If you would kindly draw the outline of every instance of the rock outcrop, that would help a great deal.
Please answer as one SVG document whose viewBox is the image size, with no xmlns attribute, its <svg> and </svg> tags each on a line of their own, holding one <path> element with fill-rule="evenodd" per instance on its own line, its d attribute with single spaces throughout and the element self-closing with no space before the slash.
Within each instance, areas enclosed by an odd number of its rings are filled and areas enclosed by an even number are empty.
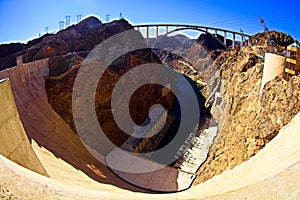
<svg viewBox="0 0 300 200">
<path fill-rule="evenodd" d="M 115 122 L 112 114 L 111 99 L 114 87 L 121 77 L 131 69 L 139 65 L 150 63 L 161 63 L 155 54 L 149 49 L 143 49 L 130 52 L 120 57 L 111 64 L 106 70 L 99 81 L 95 96 L 95 108 L 99 122 L 103 130 L 114 144 L 120 146 L 129 136 L 120 129 Z M 84 58 L 77 53 L 55 56 L 49 60 L 50 75 L 46 80 L 46 88 L 49 102 L 57 113 L 66 121 L 76 133 L 76 129 L 73 121 L 72 106 L 72 93 L 75 79 L 81 64 Z M 96 42 L 100 43 L 103 39 L 132 28 L 125 20 L 116 21 L 108 24 L 102 24 L 93 19 L 92 23 L 83 22 L 62 32 L 58 33 L 55 38 L 59 38 L 66 42 L 68 48 L 78 50 L 90 50 L 95 47 Z M 162 104 L 167 110 L 171 111 L 172 107 L 176 100 L 175 96 L 171 92 L 162 98 L 162 86 L 155 84 L 148 84 L 135 91 L 129 102 L 130 114 L 135 123 L 140 125 L 145 121 L 149 114 L 148 112 L 151 106 L 155 104 Z M 80 38 L 83 34 L 87 36 L 91 33 L 91 39 L 85 40 L 83 36 L 82 42 Z M 151 76 L 151 71 L 145 71 L 139 76 Z M 73 56 L 74 66 L 70 67 L 70 63 L 66 62 Z M 132 77 L 131 82 L 134 83 L 136 77 Z M 100 62 L 97 67 L 102 67 Z M 97 36 L 94 41 L 92 38 Z M 50 37 L 49 42 L 53 42 L 51 39 Z M 84 33 L 85 30 L 90 33 Z M 65 33 L 70 31 L 74 33 Z M 76 38 L 67 38 L 67 36 Z M 79 32 L 81 36 L 77 35 Z M 131 128 L 133 132 L 133 127 L 129 127 Z"/>
<path fill-rule="evenodd" d="M 109 23 L 103 24 L 100 20 L 95 17 L 89 17 L 82 21 L 78 24 L 74 25 L 62 30 L 55 34 L 46 34 L 39 38 L 28 42 L 27 44 L 6 44 L 0 45 L 0 50 L 3 50 L 0 56 L 0 63 L 1 69 L 3 69 L 17 65 L 16 64 L 15 57 L 18 55 L 23 55 L 24 62 L 29 62 L 40 59 L 63 55 L 67 53 L 73 52 L 77 52 L 81 57 L 85 57 L 89 53 L 85 52 L 92 50 L 96 44 L 98 44 L 105 39 L 115 34 L 127 30 L 134 28 L 124 19 L 113 21 Z"/>
<path fill-rule="evenodd" d="M 100 20 L 95 17 L 89 17 L 77 24 L 73 25 L 54 34 L 47 34 L 26 44 L 9 44 L 1 45 L 0 63 L 1 69 L 11 67 L 16 65 L 16 55 L 22 55 L 24 63 L 45 58 L 49 58 L 49 76 L 46 80 L 46 88 L 49 102 L 57 113 L 69 124 L 72 129 L 76 132 L 73 120 L 72 111 L 72 91 L 75 79 L 81 64 L 88 54 L 97 45 L 106 39 L 114 35 L 134 28 L 126 20 L 122 19 L 103 24 Z M 113 119 L 110 103 L 113 89 L 118 80 L 127 72 L 131 69 L 139 65 L 149 63 L 160 63 L 160 60 L 154 55 L 150 49 L 146 49 L 127 53 L 113 62 L 106 71 L 101 80 L 99 81 L 95 99 L 96 109 L 99 122 L 104 131 L 113 142 L 117 145 L 121 145 L 128 136 L 120 130 Z M 162 98 L 162 86 L 155 84 L 149 84 L 137 90 L 130 99 L 130 114 L 134 121 L 139 125 L 143 123 L 149 115 L 148 111 L 153 104 L 160 104 L 170 111 L 176 100 L 175 96 L 171 93 Z M 152 72 L 146 72 L 140 76 L 149 76 Z M 135 81 L 133 77 L 131 81 Z"/>
<path fill-rule="evenodd" d="M 270 32 L 264 32 L 258 33 L 252 36 L 252 46 L 249 46 L 248 42 L 244 42 L 243 52 L 244 51 L 245 51 L 263 56 L 267 52 L 271 52 L 271 51 L 276 54 L 284 54 L 285 49 L 286 51 L 286 46 L 287 46 L 295 42 L 295 41 L 291 36 L 286 34 L 287 33 L 272 31 L 268 31 Z"/>
<path fill-rule="evenodd" d="M 290 121 L 300 110 L 300 100 L 299 96 L 300 88 L 300 76 L 294 76 L 288 83 L 287 87 L 282 77 L 278 77 L 266 84 L 262 95 L 259 94 L 263 68 L 263 61 L 258 57 L 252 54 L 235 51 L 228 52 L 223 52 L 217 59 L 215 65 L 219 66 L 221 70 L 221 91 L 222 101 L 218 107 L 213 107 L 211 111 L 213 116 L 217 116 L 220 129 L 206 161 L 199 169 L 199 175 L 194 184 L 204 181 L 226 170 L 231 169 L 252 157 L 272 139 L 276 136 L 280 129 Z"/>
<path fill-rule="evenodd" d="M 121 130 L 116 124 L 113 117 L 110 103 L 114 87 L 120 78 L 131 69 L 139 65 L 147 63 L 159 63 L 159 60 L 152 54 L 151 50 L 140 50 L 123 56 L 114 62 L 109 67 L 105 72 L 99 81 L 95 96 L 95 107 L 99 122 L 103 130 L 111 140 L 117 145 L 121 145 L 129 136 Z M 60 76 L 48 77 L 46 81 L 46 86 L 49 102 L 53 107 L 56 112 L 60 114 L 65 121 L 69 124 L 72 129 L 76 132 L 73 120 L 72 109 L 72 90 L 74 83 L 80 64 L 78 64 Z M 160 104 L 170 111 L 176 99 L 172 93 L 164 97 L 161 96 L 161 86 L 154 84 L 148 84 L 137 90 L 132 96 L 129 103 L 130 113 L 133 120 L 139 125 L 143 123 L 149 114 L 148 112 L 151 106 L 155 104 Z M 144 71 L 146 73 L 140 76 L 147 76 L 151 75 L 151 72 Z M 130 81 L 134 81 L 134 77 L 133 79 Z"/>
<path fill-rule="evenodd" d="M 226 41 L 226 45 L 228 46 L 223 45 L 224 37 L 218 34 L 217 35 L 218 41 L 212 34 L 204 33 L 206 34 L 202 34 L 198 37 L 197 41 L 205 50 L 209 52 L 213 50 L 226 50 L 226 47 L 229 47 L 232 43 L 232 41 L 228 39 Z"/>
<path fill-rule="evenodd" d="M 217 118 L 220 130 L 212 148 L 206 161 L 198 171 L 199 175 L 194 184 L 204 181 L 227 170 L 231 169 L 255 155 L 261 149 L 271 140 L 276 136 L 280 129 L 285 125 L 300 111 L 299 104 L 300 104 L 299 91 L 300 77 L 295 76 L 286 85 L 283 80 L 283 77 L 278 77 L 266 84 L 262 95 L 259 95 L 264 62 L 260 55 L 254 55 L 270 51 L 270 47 L 267 33 L 259 33 L 253 36 L 256 40 L 252 47 L 247 46 L 247 42 L 245 42 L 245 46 L 242 51 L 235 50 L 225 51 L 219 45 L 215 44 L 217 41 L 210 35 L 201 35 L 195 43 L 183 53 L 186 57 L 182 58 L 165 53 L 158 54 L 160 58 L 175 70 L 188 76 L 196 82 L 204 82 L 208 84 L 201 91 L 203 95 L 211 101 L 217 85 L 220 79 L 220 89 L 222 100 L 219 105 L 211 108 L 211 113 L 213 117 Z M 286 46 L 294 42 L 294 39 L 284 33 L 279 33 L 271 30 L 270 37 L 275 42 L 274 47 L 274 53 L 280 54 L 284 52 Z M 258 52 L 258 46 L 263 46 L 262 52 Z M 223 37 L 217 37 L 223 42 Z M 229 46 L 231 41 L 228 41 Z"/>
</svg>

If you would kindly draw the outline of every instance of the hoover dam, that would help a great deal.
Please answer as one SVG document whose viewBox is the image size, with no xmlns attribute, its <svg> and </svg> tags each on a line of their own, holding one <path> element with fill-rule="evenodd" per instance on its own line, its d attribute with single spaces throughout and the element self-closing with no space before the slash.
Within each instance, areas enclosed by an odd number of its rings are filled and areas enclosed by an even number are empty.
<svg viewBox="0 0 300 200">
<path fill-rule="evenodd" d="M 297 130 L 299 130 L 300 118 L 299 114 L 286 126 L 280 130 L 280 133 L 255 156 L 232 170 L 223 173 L 201 184 L 194 186 L 187 190 L 178 193 L 162 194 L 150 194 L 123 181 L 117 177 L 105 166 L 92 157 L 81 143 L 79 139 L 66 124 L 53 110 L 48 103 L 44 84 L 43 73 L 47 73 L 47 63 L 45 59 L 35 62 L 14 67 L 1 72 L 1 130 L 1 184 L 9 186 L 11 193 L 29 199 L 112 199 L 199 199 L 206 198 L 210 199 L 239 198 L 249 194 L 254 198 L 269 198 L 273 196 L 290 199 L 297 199 L 300 195 L 295 191 L 299 190 L 300 164 L 300 141 Z"/>
<path fill-rule="evenodd" d="M 281 128 L 276 135 L 263 145 L 262 149 L 247 158 L 243 158 L 245 161 L 227 170 L 222 169 L 222 173 L 214 175 L 203 182 L 197 180 L 202 175 L 197 171 L 206 158 L 199 163 L 176 169 L 172 167 L 166 166 L 155 172 L 138 174 L 130 173 L 121 173 L 111 168 L 110 165 L 123 165 L 134 169 L 134 160 L 131 156 L 127 156 L 117 149 L 111 150 L 106 156 L 93 154 L 83 142 L 70 123 L 66 121 L 62 114 L 57 112 L 49 102 L 49 92 L 46 87 L 46 80 L 53 71 L 53 62 L 49 60 L 58 52 L 58 57 L 68 55 L 57 51 L 63 51 L 48 44 L 47 48 L 42 47 L 44 54 L 36 54 L 39 58 L 23 62 L 22 56 L 16 57 L 16 64 L 0 71 L 0 186 L 0 198 L 33 199 L 241 199 L 247 197 L 254 199 L 300 199 L 300 140 L 299 136 L 300 124 L 300 116 L 299 112 Z M 234 50 L 235 44 L 234 40 L 228 45 L 232 48 L 228 54 L 232 54 L 231 58 L 246 57 L 241 63 L 259 57 L 254 53 L 245 51 L 253 47 L 240 45 L 238 50 Z M 150 147 L 145 144 L 150 140 L 136 140 L 129 137 L 125 141 L 122 146 L 136 153 Z M 259 74 L 264 63 L 254 62 L 246 69 L 241 69 L 238 73 L 243 73 L 250 77 L 255 73 Z M 81 66 L 73 62 L 71 68 L 56 76 L 53 76 L 51 81 L 65 80 L 67 86 L 72 77 L 68 79 L 63 79 L 73 73 L 72 69 Z M 278 65 L 278 74 L 270 75 L 266 69 L 267 76 L 260 77 L 265 85 L 272 80 L 283 70 L 281 65 L 283 62 L 274 62 Z M 168 125 L 172 123 L 172 117 L 166 117 L 167 113 L 158 111 L 159 113 L 153 112 L 149 114 L 158 115 L 156 123 L 161 124 L 161 115 L 167 119 Z M 136 57 L 129 55 L 128 66 L 134 62 L 142 64 Z M 197 147 L 188 149 L 192 156 L 199 158 Z M 257 94 L 262 93 L 264 85 L 256 84 L 254 89 Z M 180 59 L 178 63 L 195 72 L 194 68 Z M 122 30 L 124 26 L 120 28 L 116 22 L 111 24 L 113 30 Z M 212 145 L 215 135 L 211 136 L 209 132 L 207 138 Z M 78 36 L 74 29 L 65 30 L 70 34 Z M 148 161 L 142 160 L 145 168 L 152 163 Z M 233 115 L 237 108 L 233 105 L 230 111 Z M 154 63 L 156 58 L 151 54 L 147 54 Z M 62 42 L 49 36 L 49 41 Z M 33 48 L 29 49 L 23 57 L 28 56 Z M 227 72 L 224 67 L 225 72 L 230 78 L 235 76 Z M 266 62 L 275 65 L 270 57 Z M 207 146 L 205 156 L 209 153 L 210 146 Z M 116 136 L 116 142 L 124 142 Z M 126 24 L 125 29 L 134 29 Z M 213 101 L 218 101 L 219 92 Z M 62 31 L 58 37 L 65 37 Z M 74 46 L 89 43 L 85 41 Z M 225 45 L 228 38 L 224 37 Z M 213 115 L 218 115 L 215 109 Z M 136 128 L 136 134 L 141 133 Z M 201 141 L 204 137 L 196 139 Z M 238 51 L 243 48 L 243 53 Z M 162 91 L 163 97 L 166 91 Z M 277 58 L 282 61 L 283 57 Z M 195 133 L 190 137 L 194 138 Z M 239 44 L 244 44 L 242 40 Z M 161 53 L 162 58 L 165 53 Z M 212 132 L 216 131 L 213 127 Z"/>
</svg>

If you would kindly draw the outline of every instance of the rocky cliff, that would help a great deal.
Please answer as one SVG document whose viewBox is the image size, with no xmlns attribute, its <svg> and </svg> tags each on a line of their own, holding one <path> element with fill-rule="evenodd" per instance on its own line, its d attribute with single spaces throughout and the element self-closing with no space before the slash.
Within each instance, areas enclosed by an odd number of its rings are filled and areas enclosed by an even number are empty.
<svg viewBox="0 0 300 200">
<path fill-rule="evenodd" d="M 189 48 L 181 49 L 183 58 L 166 51 L 160 51 L 158 54 L 162 61 L 166 63 L 179 72 L 185 74 L 191 78 L 196 82 L 201 83 L 206 82 L 206 86 L 199 87 L 204 96 L 208 97 L 208 103 L 213 102 L 212 96 L 218 81 L 221 80 L 220 92 L 222 98 L 218 105 L 211 107 L 211 115 L 217 120 L 219 128 L 219 132 L 209 153 L 207 160 L 203 163 L 198 172 L 198 176 L 194 184 L 205 181 L 218 174 L 231 169 L 252 157 L 270 141 L 276 136 L 280 129 L 290 121 L 300 110 L 300 100 L 299 96 L 300 88 L 300 76 L 295 76 L 286 84 L 281 76 L 267 83 L 261 96 L 259 93 L 264 63 L 262 56 L 264 53 L 270 51 L 269 36 L 273 41 L 274 53 L 283 54 L 287 46 L 296 41 L 287 34 L 274 31 L 269 33 L 259 33 L 254 35 L 253 46 L 247 46 L 247 42 L 244 43 L 244 47 L 242 51 L 236 50 L 224 51 L 223 47 L 218 46 L 217 41 L 210 40 L 212 36 L 202 35 Z M 220 40 L 224 39 L 219 37 Z"/>
<path fill-rule="evenodd" d="M 226 47 L 223 43 L 224 39 L 224 37 L 218 34 L 216 38 L 211 34 L 207 33 L 203 33 L 205 34 L 201 34 L 198 38 L 197 41 L 205 50 L 209 52 L 215 50 L 225 50 L 232 45 L 232 41 L 230 39 L 226 39 Z"/>
<path fill-rule="evenodd" d="M 215 65 L 219 66 L 221 70 L 221 90 L 222 102 L 217 106 L 211 108 L 211 112 L 214 117 L 218 119 L 220 129 L 206 161 L 198 171 L 199 175 L 194 183 L 195 184 L 202 182 L 226 170 L 231 169 L 252 157 L 271 140 L 276 136 L 280 129 L 290 121 L 300 110 L 300 100 L 299 96 L 300 90 L 300 76 L 294 76 L 286 85 L 282 77 L 278 77 L 266 84 L 262 95 L 259 94 L 263 68 L 263 60 L 255 55 L 247 53 L 235 51 L 223 52 L 216 60 Z"/>
<path fill-rule="evenodd" d="M 150 50 L 146 51 L 142 51 L 130 53 L 121 57 L 110 66 L 99 81 L 95 96 L 95 108 L 98 118 L 98 120 L 103 130 L 111 140 L 117 145 L 121 145 L 128 136 L 116 124 L 113 118 L 110 103 L 113 90 L 119 79 L 128 71 L 136 66 L 147 63 L 159 63 L 159 60 L 152 54 Z M 72 109 L 72 90 L 77 73 L 80 66 L 80 63 L 59 76 L 48 77 L 46 81 L 46 86 L 49 102 L 57 113 L 61 115 L 64 120 L 70 125 L 72 129 L 76 132 L 73 120 Z M 142 124 L 146 119 L 149 113 L 148 112 L 150 108 L 153 104 L 162 104 L 166 109 L 171 110 L 172 106 L 175 102 L 175 97 L 171 94 L 161 98 L 161 85 L 149 84 L 137 90 L 131 97 L 129 106 L 132 119 L 138 124 Z M 145 71 L 145 75 L 149 75 L 152 73 Z"/>
<path fill-rule="evenodd" d="M 287 34 L 282 32 L 278 32 L 273 30 L 274 31 L 264 32 L 258 33 L 252 36 L 252 46 L 249 46 L 248 42 L 244 42 L 243 52 L 244 51 L 245 51 L 263 56 L 267 52 L 271 52 L 271 51 L 276 54 L 284 54 L 285 49 L 286 51 L 286 46 L 287 46 L 295 42 L 296 40 L 291 37 L 291 36 Z"/>
<path fill-rule="evenodd" d="M 112 114 L 111 99 L 114 87 L 120 78 L 131 69 L 139 65 L 150 63 L 161 63 L 155 54 L 149 49 L 143 49 L 127 53 L 120 57 L 111 64 L 106 70 L 99 81 L 95 96 L 95 108 L 100 125 L 107 136 L 114 143 L 119 146 L 130 136 L 123 132 L 116 124 Z M 50 67 L 50 75 L 46 80 L 46 88 L 49 102 L 57 113 L 61 115 L 64 120 L 69 124 L 72 129 L 76 132 L 73 120 L 72 109 L 72 92 L 77 73 L 84 58 L 75 52 L 73 56 L 75 65 L 70 68 L 67 61 L 71 54 L 63 55 L 50 59 L 49 63 Z M 156 84 L 148 84 L 138 89 L 132 96 L 129 103 L 130 113 L 133 120 L 140 125 L 145 121 L 149 114 L 148 112 L 151 106 L 155 104 L 160 104 L 170 111 L 176 100 L 174 95 L 171 93 L 162 98 L 161 86 Z M 90 32 L 91 38 L 86 41 L 78 41 L 77 35 L 74 30 L 80 32 L 82 24 L 73 27 L 69 30 L 64 31 L 72 31 L 75 33 L 69 34 L 63 33 L 58 33 L 58 37 L 64 38 L 69 48 L 77 50 L 90 50 L 95 47 L 96 42 L 100 43 L 103 39 L 132 28 L 124 19 L 107 24 L 103 24 L 94 22 L 86 24 L 92 24 Z M 151 71 L 145 71 L 139 76 L 151 76 Z M 136 78 L 132 77 L 131 82 L 133 83 Z M 73 41 L 72 44 L 67 41 Z M 102 66 L 100 62 L 98 67 Z M 87 29 L 83 26 L 83 30 Z M 133 132 L 133 127 L 129 127 L 131 128 Z"/>
<path fill-rule="evenodd" d="M 24 62 L 30 62 L 34 60 L 37 60 L 50 57 L 64 55 L 70 52 L 76 52 L 82 57 L 87 56 L 87 52 L 94 48 L 96 44 L 98 44 L 105 39 L 115 34 L 127 30 L 134 28 L 124 19 L 114 21 L 104 24 L 96 17 L 89 17 L 82 21 L 78 24 L 70 26 L 67 28 L 60 31 L 55 34 L 46 34 L 41 37 L 28 42 L 27 44 L 15 43 L 17 44 L 6 44 L 0 45 L 1 54 L 0 55 L 0 63 L 1 69 L 14 66 L 16 65 L 15 57 L 18 55 L 23 55 Z"/>
</svg>

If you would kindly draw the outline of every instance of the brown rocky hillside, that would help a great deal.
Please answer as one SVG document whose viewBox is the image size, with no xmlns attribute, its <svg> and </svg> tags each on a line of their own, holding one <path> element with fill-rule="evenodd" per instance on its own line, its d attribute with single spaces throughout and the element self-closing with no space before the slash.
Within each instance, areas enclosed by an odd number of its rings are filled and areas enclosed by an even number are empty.
<svg viewBox="0 0 300 200">
<path fill-rule="evenodd" d="M 274 42 L 274 52 L 281 55 L 287 46 L 296 40 L 283 33 L 272 31 L 268 33 L 259 33 L 254 36 L 255 40 L 252 47 L 245 43 L 242 51 L 233 50 L 227 51 L 209 35 L 202 34 L 197 40 L 190 40 L 184 36 L 178 35 L 174 37 L 165 38 L 165 42 L 174 49 L 154 50 L 146 49 L 128 53 L 112 63 L 105 73 L 104 77 L 99 81 L 95 101 L 97 116 L 101 126 L 106 134 L 116 145 L 120 145 L 128 136 L 120 130 L 114 122 L 110 105 L 112 91 L 119 78 L 135 66 L 147 63 L 165 63 L 175 70 L 186 75 L 199 84 L 199 91 L 210 100 L 216 81 L 220 80 L 220 92 L 222 99 L 219 105 L 211 107 L 211 114 L 217 121 L 219 125 L 219 132 L 209 153 L 207 160 L 203 163 L 198 172 L 198 176 L 194 184 L 197 184 L 225 171 L 235 167 L 253 156 L 278 134 L 279 130 L 291 120 L 300 110 L 300 76 L 293 76 L 286 85 L 282 77 L 278 77 L 266 84 L 262 94 L 259 94 L 264 63 L 263 58 L 264 53 L 270 51 L 268 41 L 269 35 Z M 72 108 L 72 91 L 75 79 L 81 63 L 95 46 L 110 36 L 134 28 L 125 20 L 119 20 L 104 24 L 95 17 L 90 17 L 78 24 L 70 27 L 55 34 L 47 34 L 26 44 L 10 44 L 0 45 L 0 70 L 16 65 L 16 55 L 23 55 L 24 63 L 49 57 L 50 74 L 46 79 L 46 86 L 49 102 L 57 113 L 67 122 L 72 129 L 76 131 L 73 121 Z M 144 122 L 148 115 L 149 108 L 154 104 L 161 104 L 170 111 L 175 101 L 175 97 L 171 94 L 161 99 L 161 86 L 152 84 L 146 86 L 134 93 L 130 102 L 130 114 L 137 124 Z M 141 76 L 147 76 L 152 73 L 146 71 Z M 75 65 L 69 65 L 72 58 Z M 226 43 L 230 46 L 230 40 Z"/>
<path fill-rule="evenodd" d="M 109 66 L 109 67 L 100 79 L 95 97 L 95 101 L 96 111 L 100 125 L 111 140 L 117 145 L 121 145 L 128 136 L 128 135 L 122 132 L 114 122 L 110 104 L 112 92 L 118 80 L 129 70 L 139 65 L 147 63 L 159 63 L 159 60 L 154 56 L 150 50 L 142 50 L 125 55 L 121 57 Z M 47 78 L 46 82 L 46 86 L 49 102 L 57 113 L 61 115 L 64 120 L 69 124 L 72 129 L 76 132 L 73 120 L 72 109 L 72 91 L 74 83 L 80 64 L 78 64 L 60 76 L 52 76 Z M 143 87 L 132 95 L 130 103 L 130 112 L 131 116 L 136 123 L 139 124 L 143 123 L 146 119 L 148 115 L 148 111 L 151 106 L 158 103 L 163 105 L 166 108 L 170 110 L 175 101 L 175 97 L 171 94 L 161 99 L 161 86 L 153 84 L 150 84 Z M 144 75 L 150 75 L 151 72 L 145 73 Z"/>
<path fill-rule="evenodd" d="M 198 38 L 198 42 L 193 44 L 190 48 L 186 48 L 183 53 L 184 59 L 167 52 L 161 52 L 158 54 L 160 58 L 178 72 L 185 74 L 197 82 L 199 81 L 208 83 L 201 92 L 208 98 L 211 96 L 217 80 L 221 73 L 221 95 L 223 98 L 220 106 L 212 107 L 211 112 L 213 116 L 218 119 L 220 129 L 206 161 L 203 163 L 198 172 L 198 176 L 194 184 L 197 184 L 225 171 L 231 169 L 252 157 L 270 141 L 276 136 L 280 129 L 290 121 L 300 110 L 300 76 L 294 76 L 287 85 L 283 82 L 283 77 L 278 77 L 266 84 L 262 95 L 259 95 L 264 62 L 261 56 L 254 53 L 263 54 L 270 51 L 267 33 L 259 33 L 253 36 L 256 40 L 252 47 L 246 45 L 242 51 L 235 50 L 227 51 L 220 49 L 214 50 L 214 44 L 210 40 L 206 41 L 204 36 Z M 281 33 L 271 30 L 270 35 L 274 42 L 274 52 L 281 55 L 285 50 L 287 46 L 296 41 L 285 33 Z M 259 52 L 257 47 L 262 47 L 262 52 Z M 204 45 L 202 44 L 212 44 L 212 46 Z"/>
<path fill-rule="evenodd" d="M 198 171 L 199 175 L 194 184 L 204 181 L 226 170 L 231 169 L 252 157 L 272 139 L 276 136 L 280 129 L 290 121 L 300 110 L 300 76 L 295 76 L 288 82 L 288 86 L 285 85 L 282 77 L 278 77 L 266 84 L 262 95 L 259 95 L 263 68 L 263 61 L 258 57 L 251 54 L 238 51 L 223 52 L 217 59 L 215 65 L 220 66 L 222 79 L 221 93 L 223 99 L 221 104 L 211 109 L 212 114 L 218 119 L 220 130 L 210 151 L 208 158 Z"/>
</svg>

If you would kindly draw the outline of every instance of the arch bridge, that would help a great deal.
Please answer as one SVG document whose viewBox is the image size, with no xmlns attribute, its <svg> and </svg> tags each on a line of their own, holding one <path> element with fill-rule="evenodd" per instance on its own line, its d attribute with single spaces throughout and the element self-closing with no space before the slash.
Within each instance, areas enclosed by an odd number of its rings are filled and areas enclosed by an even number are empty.
<svg viewBox="0 0 300 200">
<path fill-rule="evenodd" d="M 141 25 L 134 25 L 135 30 L 139 30 L 144 36 L 146 38 L 157 38 L 160 36 L 167 35 L 177 31 L 188 30 L 195 30 L 206 33 L 211 35 L 226 46 L 227 40 L 227 39 L 231 39 L 232 41 L 232 47 L 233 49 L 237 41 L 241 43 L 240 48 L 244 47 L 243 46 L 243 42 L 247 40 L 248 40 L 248 43 L 251 47 L 251 35 L 246 34 L 243 32 L 239 32 L 225 29 L 212 27 L 196 25 L 178 24 L 145 24 Z M 220 40 L 217 36 L 218 34 L 223 36 L 223 41 Z M 153 34 L 150 33 L 155 33 Z"/>
</svg>

